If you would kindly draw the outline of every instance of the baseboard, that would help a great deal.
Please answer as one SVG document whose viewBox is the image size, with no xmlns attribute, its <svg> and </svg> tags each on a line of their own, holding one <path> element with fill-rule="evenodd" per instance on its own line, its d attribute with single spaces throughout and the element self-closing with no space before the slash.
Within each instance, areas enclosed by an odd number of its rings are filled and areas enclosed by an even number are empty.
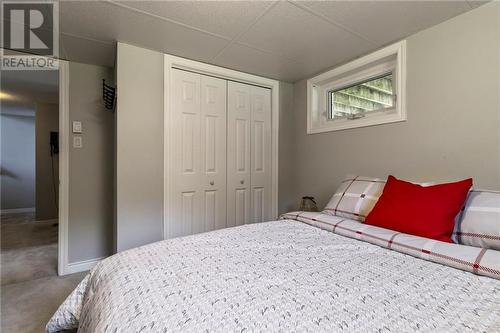
<svg viewBox="0 0 500 333">
<path fill-rule="evenodd" d="M 35 207 L 31 207 L 27 208 L 23 208 L 9 209 L 4 209 L 0 210 L 0 214 L 3 215 L 7 214 L 24 213 L 30 213 L 35 212 Z"/>
<path fill-rule="evenodd" d="M 58 223 L 58 219 L 57 218 L 55 219 L 51 219 L 39 220 L 34 221 L 36 222 L 51 223 Z"/>
<path fill-rule="evenodd" d="M 72 263 L 67 264 L 63 271 L 61 275 L 65 275 L 77 273 L 87 271 L 91 269 L 100 261 L 106 257 L 99 257 L 101 258 L 97 258 L 78 262 Z"/>
</svg>

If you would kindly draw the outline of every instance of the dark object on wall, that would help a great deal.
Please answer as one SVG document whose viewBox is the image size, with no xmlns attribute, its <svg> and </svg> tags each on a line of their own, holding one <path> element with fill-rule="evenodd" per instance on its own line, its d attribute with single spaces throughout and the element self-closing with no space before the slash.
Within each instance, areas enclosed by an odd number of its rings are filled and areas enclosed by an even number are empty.
<svg viewBox="0 0 500 333">
<path fill-rule="evenodd" d="M 59 153 L 59 147 L 58 132 L 51 131 L 50 134 L 50 152 L 51 156 L 52 156 Z"/>
<path fill-rule="evenodd" d="M 318 210 L 314 197 L 308 196 L 304 196 L 301 201 L 299 210 L 302 211 L 307 211 L 314 212 L 318 211 Z"/>
<path fill-rule="evenodd" d="M 50 152 L 51 158 L 52 178 L 54 194 L 54 203 L 56 207 L 56 211 L 58 208 L 58 195 L 57 191 L 58 185 L 58 179 L 56 182 L 56 177 L 54 165 L 54 155 L 60 154 L 59 153 L 59 147 L 58 132 L 52 131 L 50 133 Z"/>
<path fill-rule="evenodd" d="M 110 86 L 105 83 L 105 79 L 103 79 L 103 100 L 105 108 L 108 110 L 114 111 L 115 104 L 116 98 L 116 88 Z"/>
</svg>

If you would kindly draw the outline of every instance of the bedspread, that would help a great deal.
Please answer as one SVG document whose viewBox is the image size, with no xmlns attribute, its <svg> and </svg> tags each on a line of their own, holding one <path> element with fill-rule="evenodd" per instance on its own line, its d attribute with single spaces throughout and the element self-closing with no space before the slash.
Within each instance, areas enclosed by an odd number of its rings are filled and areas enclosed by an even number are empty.
<svg viewBox="0 0 500 333">
<path fill-rule="evenodd" d="M 65 301 L 47 325 L 48 333 L 78 327 L 80 332 L 291 332 L 345 331 L 350 332 L 500 332 L 500 281 L 417 258 L 359 240 L 339 235 L 302 222 L 286 219 L 278 221 L 247 225 L 158 242 L 117 254 L 100 262 Z"/>
</svg>

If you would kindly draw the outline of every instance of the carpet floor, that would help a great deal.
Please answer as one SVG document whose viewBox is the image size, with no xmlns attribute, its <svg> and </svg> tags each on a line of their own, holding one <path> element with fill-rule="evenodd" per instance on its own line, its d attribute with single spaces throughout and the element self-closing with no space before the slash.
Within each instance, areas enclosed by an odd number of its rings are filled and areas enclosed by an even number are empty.
<svg viewBox="0 0 500 333">
<path fill-rule="evenodd" d="M 1 286 L 2 297 L 1 300 L 1 332 L 6 333 L 32 333 L 45 332 L 45 325 L 60 305 L 81 280 L 83 279 L 86 273 L 80 273 L 62 277 L 52 276 L 29 281 L 6 285 Z"/>
<path fill-rule="evenodd" d="M 33 213 L 25 214 L 10 214 L 1 216 L 1 305 L 0 309 L 1 327 L 0 331 L 4 333 L 16 332 L 31 333 L 45 332 L 45 325 L 61 303 L 84 277 L 86 272 L 61 277 L 57 277 L 57 247 L 58 231 L 57 220 L 45 221 L 35 221 Z"/>
</svg>

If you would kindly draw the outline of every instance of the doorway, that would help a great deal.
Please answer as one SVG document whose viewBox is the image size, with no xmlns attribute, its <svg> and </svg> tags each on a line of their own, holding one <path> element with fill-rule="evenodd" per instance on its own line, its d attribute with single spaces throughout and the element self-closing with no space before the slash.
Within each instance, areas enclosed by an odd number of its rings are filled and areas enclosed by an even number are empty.
<svg viewBox="0 0 500 333">
<path fill-rule="evenodd" d="M 0 220 L 1 234 L 1 287 L 58 275 L 59 191 L 59 72 L 49 71 L 3 71 L 1 77 L 1 109 L 0 113 L 1 141 L 1 167 L 0 178 L 1 198 L 0 202 L 1 214 Z"/>
</svg>

